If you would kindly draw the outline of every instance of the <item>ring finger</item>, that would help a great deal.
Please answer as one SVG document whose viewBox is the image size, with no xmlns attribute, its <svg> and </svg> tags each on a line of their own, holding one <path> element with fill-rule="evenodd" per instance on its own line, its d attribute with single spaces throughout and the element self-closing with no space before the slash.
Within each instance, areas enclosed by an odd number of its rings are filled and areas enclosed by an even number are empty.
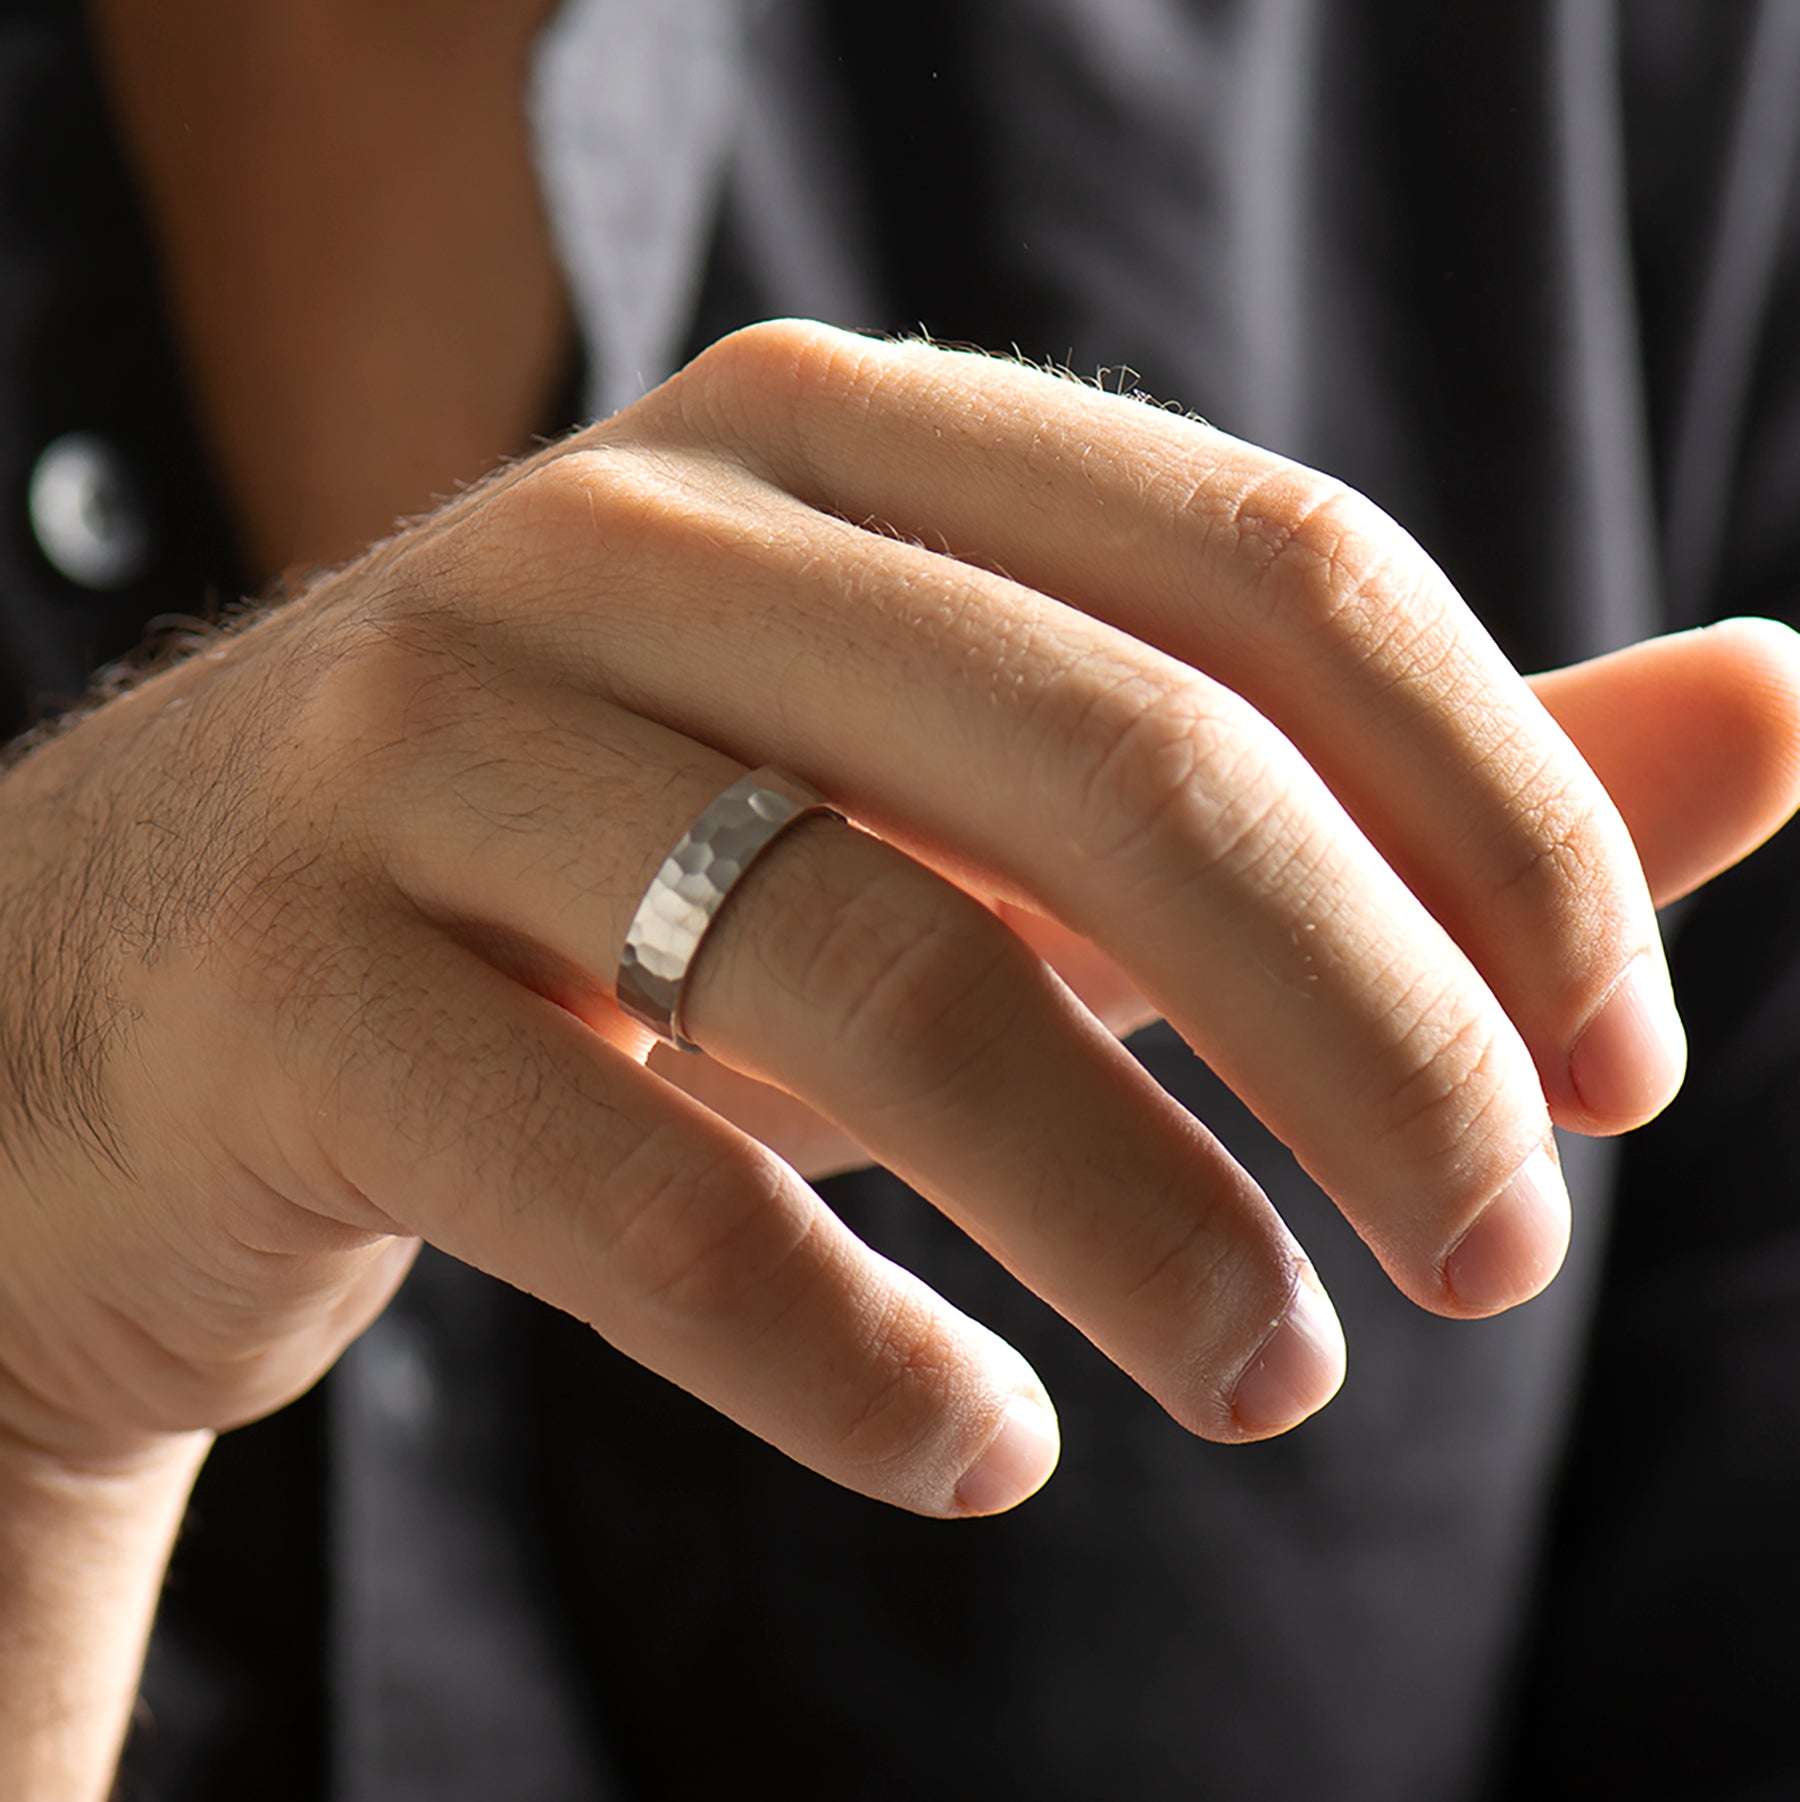
<svg viewBox="0 0 1800 1802">
<path fill-rule="evenodd" d="M 682 1024 L 716 1059 L 805 1100 L 942 1207 L 1193 1429 L 1213 1438 L 1252 1438 L 1287 1427 L 1328 1399 L 1342 1376 L 1342 1335 L 1298 1248 L 1259 1190 L 1209 1133 L 1169 1098 L 1020 940 L 962 890 L 885 843 L 833 819 L 794 826 L 743 876 L 701 945 L 682 996 Z M 623 1043 L 628 1037 L 608 1000 L 613 970 L 637 905 L 681 831 L 744 771 L 729 758 L 657 724 L 562 688 L 507 695 L 504 717 L 533 725 L 501 755 L 470 709 L 455 758 L 437 734 L 432 800 L 422 807 L 418 777 L 385 773 L 373 792 L 405 798 L 381 827 L 396 878 L 428 915 Z"/>
</svg>

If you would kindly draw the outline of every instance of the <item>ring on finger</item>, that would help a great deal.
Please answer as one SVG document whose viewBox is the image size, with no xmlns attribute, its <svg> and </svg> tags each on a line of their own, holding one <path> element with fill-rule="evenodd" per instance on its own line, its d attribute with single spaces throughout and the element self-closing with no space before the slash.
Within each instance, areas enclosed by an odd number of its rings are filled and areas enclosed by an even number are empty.
<svg viewBox="0 0 1800 1802">
<path fill-rule="evenodd" d="M 841 818 L 821 794 L 800 780 L 770 765 L 746 773 L 714 798 L 687 827 L 660 866 L 639 903 L 627 931 L 614 989 L 619 1007 L 670 1045 L 691 1053 L 700 1049 L 682 1030 L 682 1007 L 685 985 L 704 937 L 739 880 L 781 833 L 805 817 L 822 813 Z"/>
</svg>

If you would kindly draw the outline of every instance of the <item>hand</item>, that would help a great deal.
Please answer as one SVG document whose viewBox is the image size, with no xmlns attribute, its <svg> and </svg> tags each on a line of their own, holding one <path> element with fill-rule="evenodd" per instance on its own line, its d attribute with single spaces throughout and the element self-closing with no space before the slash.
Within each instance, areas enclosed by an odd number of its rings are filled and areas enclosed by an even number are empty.
<svg viewBox="0 0 1800 1802">
<path fill-rule="evenodd" d="M 277 612 L 43 745 L 4 782 L 10 1179 L 0 1187 L 0 1425 L 61 1455 L 90 1458 L 266 1412 L 310 1384 L 387 1300 L 420 1236 L 590 1321 L 613 1342 L 839 1482 L 926 1513 L 982 1512 L 1021 1499 L 1054 1462 L 1054 1432 L 1036 1379 L 1011 1350 L 855 1241 L 785 1164 L 644 1066 L 648 1037 L 613 1008 L 609 989 L 628 918 L 670 842 L 743 767 L 771 761 L 821 787 L 870 833 L 819 820 L 787 833 L 740 886 L 696 963 L 685 1019 L 717 1064 L 794 1096 L 954 1214 L 1193 1429 L 1224 1440 L 1278 1431 L 1326 1400 L 1342 1370 L 1337 1326 L 1286 1227 L 1220 1146 L 1152 1083 L 1026 941 L 1121 976 L 1180 1029 L 1298 1152 L 1415 1301 L 1451 1315 L 1493 1312 L 1548 1280 L 1568 1230 L 1549 1122 L 1608 1132 L 1647 1118 L 1674 1090 L 1682 1061 L 1649 897 L 1626 829 L 1598 782 L 1417 548 L 1373 508 L 1322 478 L 1178 418 L 1003 364 L 785 324 L 735 336 L 630 411 L 506 474 Z M 1800 728 L 1800 661 L 1780 628 L 1745 625 L 1563 682 L 1572 717 L 1610 684 L 1714 695 L 1765 786 L 1702 861 L 1732 856 L 1791 805 Z M 1698 824 L 1649 805 L 1677 847 Z"/>
</svg>

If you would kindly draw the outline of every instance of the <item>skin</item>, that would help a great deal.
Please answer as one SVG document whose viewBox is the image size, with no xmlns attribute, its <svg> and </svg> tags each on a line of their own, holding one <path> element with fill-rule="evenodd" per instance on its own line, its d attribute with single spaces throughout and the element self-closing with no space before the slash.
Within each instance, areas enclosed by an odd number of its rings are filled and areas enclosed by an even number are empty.
<svg viewBox="0 0 1800 1802">
<path fill-rule="evenodd" d="M 526 445 L 545 424 L 573 350 L 568 308 L 539 200 L 521 99 L 533 37 L 553 8 L 548 0 L 232 0 L 89 0 L 90 28 L 121 136 L 162 254 L 170 314 L 186 361 L 195 412 L 210 442 L 248 559 L 263 574 L 337 564 Z"/>
<path fill-rule="evenodd" d="M 1166 1014 L 1290 1143 L 1416 1303 L 1452 1316 L 1495 1312 L 1550 1279 L 1569 1230 L 1548 1130 L 1624 1131 L 1667 1102 L 1682 1069 L 1653 910 L 1766 837 L 1800 794 L 1800 653 L 1782 627 L 1742 621 L 1525 683 L 1402 529 L 1336 483 L 1186 420 L 1006 364 L 787 323 L 740 333 L 628 412 L 508 470 L 266 617 L 47 740 L 1 779 L 0 939 L 22 980 L 0 995 L 0 1573 L 0 1788 L 61 1799 L 102 1793 L 170 1537 L 209 1436 L 300 1394 L 386 1303 L 422 1237 L 550 1301 L 831 1479 L 920 1513 L 984 1513 L 1024 1499 L 1055 1462 L 1049 1400 L 1016 1353 L 850 1237 L 802 1176 L 878 1156 L 964 1224 L 1196 1432 L 1230 1442 L 1286 1429 L 1336 1390 L 1344 1348 L 1302 1251 L 1228 1152 L 1141 1074 L 1114 1031 Z M 197 392 L 249 540 L 270 567 L 346 550 L 527 434 L 564 317 L 536 213 L 517 229 L 516 65 L 490 59 L 506 92 L 460 200 L 417 247 L 450 271 L 510 247 L 524 274 L 511 300 L 451 280 L 425 298 L 381 248 L 411 202 L 374 182 L 342 233 L 377 299 L 283 362 L 346 272 L 218 255 L 193 222 L 244 189 L 230 233 L 255 235 L 257 182 L 307 165 L 245 122 L 244 161 L 183 155 L 141 101 L 157 84 L 211 76 L 233 9 L 168 8 L 171 39 L 140 42 L 128 8 L 98 7 L 120 109 L 163 237 Z M 686 1020 L 710 1056 L 672 1061 L 611 1005 L 624 925 L 668 844 L 720 787 L 764 761 L 812 780 L 864 829 L 817 820 L 785 836 L 742 885 L 696 962 Z M 272 63 L 303 103 L 344 51 L 391 47 L 288 36 Z M 505 379 L 438 383 L 487 334 Z M 344 32 L 409 9 L 318 10 Z"/>
<path fill-rule="evenodd" d="M 1336 1388 L 1342 1348 L 1313 1327 L 1283 1417 L 1244 1417 L 1237 1384 L 1311 1289 L 1302 1252 L 1230 1155 L 1161 1092 L 982 898 L 1053 921 L 1095 980 L 1121 979 L 1182 1029 L 1291 1143 L 1417 1303 L 1448 1314 L 1488 1313 L 1537 1291 L 1559 1261 L 1568 1223 L 1561 1189 L 1518 1200 L 1551 1123 L 1618 1131 L 1654 1112 L 1679 1079 L 1679 1046 L 1626 1046 L 1645 1069 L 1602 1072 L 1626 1106 L 1600 1112 L 1570 1079 L 1580 1043 L 1628 971 L 1662 972 L 1650 890 L 1606 789 L 1404 533 L 1332 483 L 1195 424 L 1006 364 L 783 323 L 731 338 L 637 407 L 506 474 L 254 626 L 99 711 L 19 764 L 3 786 L 12 844 L 0 918 L 39 979 L 8 998 L 12 1162 L 0 1348 L 16 1436 L 53 1454 L 106 1462 L 263 1413 L 310 1385 L 388 1297 L 419 1236 L 545 1297 L 828 1476 L 901 1505 L 946 1514 L 1016 1399 L 1043 1404 L 1017 1357 L 853 1241 L 789 1167 L 644 1067 L 648 1036 L 611 1008 L 610 981 L 630 911 L 680 827 L 745 765 L 775 761 L 820 786 L 875 834 L 820 821 L 789 834 L 749 878 L 697 962 L 687 1017 L 716 1063 L 797 1098 L 950 1211 L 1198 1433 L 1233 1440 L 1287 1427 Z M 1748 622 L 1559 679 L 1561 705 L 1605 730 L 1604 690 L 1625 679 L 1730 711 L 1737 831 L 1708 819 L 1712 862 L 1770 828 L 1794 800 L 1797 671 L 1791 634 Z M 1330 699 L 1286 733 L 1205 668 L 1219 662 L 1254 696 L 1248 619 L 1292 635 L 1295 692 Z M 968 562 L 845 521 L 876 517 L 909 532 L 936 510 Z M 1459 1292 L 1451 1263 L 1476 1231 L 1498 1239 L 1480 1294 Z M 1418 769 L 1407 805 L 1380 803 L 1382 772 Z M 1637 755 L 1621 733 L 1596 754 L 1636 781 Z"/>
</svg>

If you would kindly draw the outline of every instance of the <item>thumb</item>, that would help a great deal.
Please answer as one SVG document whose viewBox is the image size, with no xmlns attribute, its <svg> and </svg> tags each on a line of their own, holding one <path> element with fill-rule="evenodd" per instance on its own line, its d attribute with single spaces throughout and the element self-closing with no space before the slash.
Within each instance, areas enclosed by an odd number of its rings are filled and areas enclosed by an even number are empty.
<svg viewBox="0 0 1800 1802">
<path fill-rule="evenodd" d="M 1632 833 L 1655 901 L 1665 905 L 1737 862 L 1774 833 L 1800 805 L 1800 635 L 1769 619 L 1738 618 L 1696 631 L 1655 639 L 1586 662 L 1531 678 L 1531 686 L 1606 786 Z"/>
</svg>

